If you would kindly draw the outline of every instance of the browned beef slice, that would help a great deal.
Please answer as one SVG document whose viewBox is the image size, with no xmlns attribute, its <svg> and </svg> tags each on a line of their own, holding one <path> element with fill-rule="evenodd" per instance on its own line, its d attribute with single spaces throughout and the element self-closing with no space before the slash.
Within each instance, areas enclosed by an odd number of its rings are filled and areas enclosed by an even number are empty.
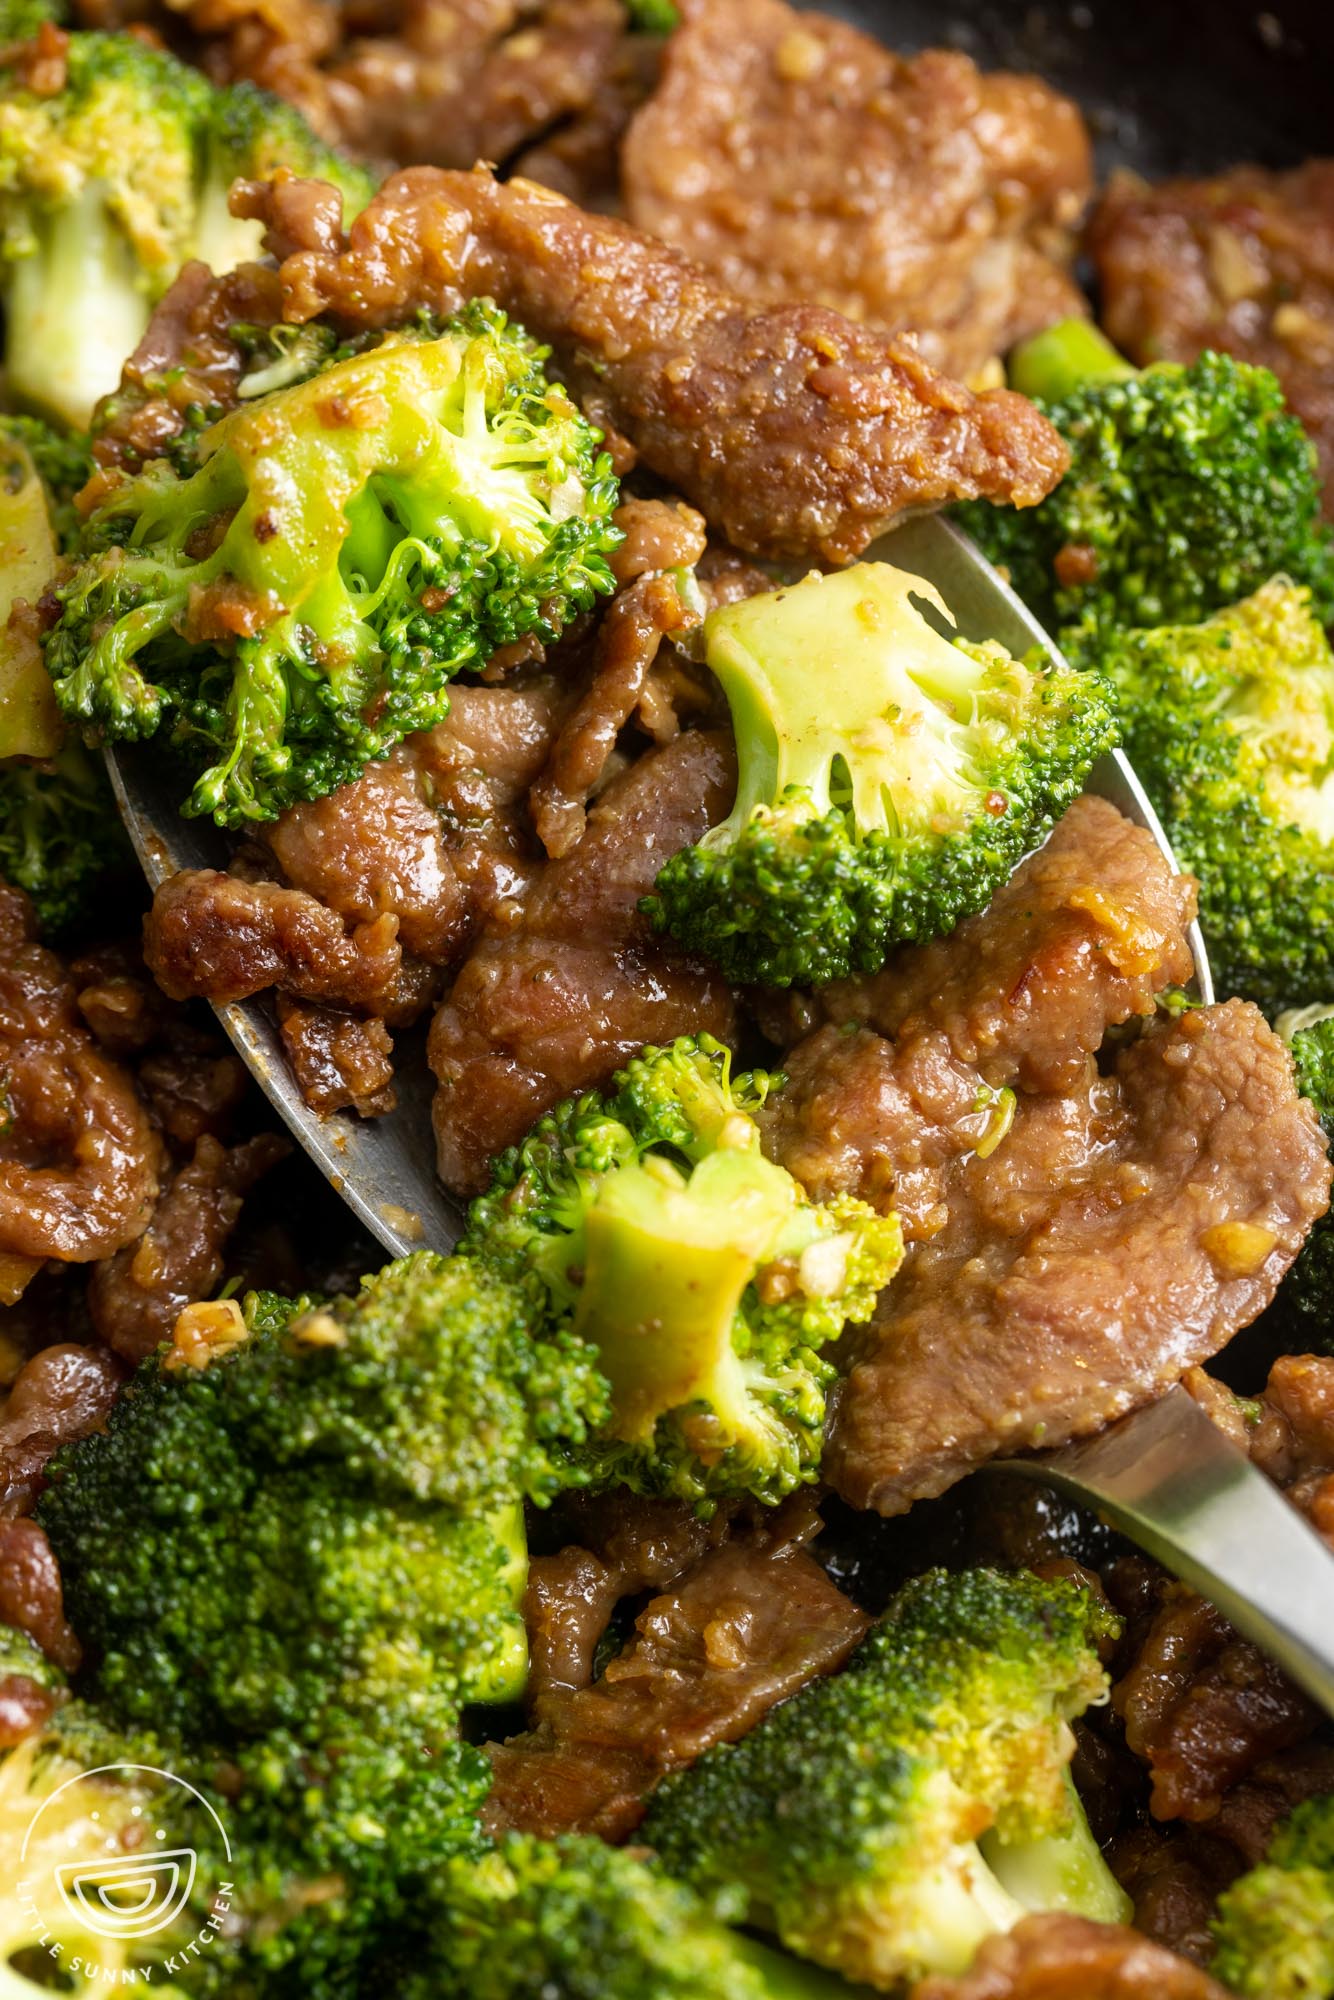
<svg viewBox="0 0 1334 2000">
<path fill-rule="evenodd" d="M 73 1673 L 82 1659 L 79 1641 L 65 1618 L 59 1569 L 45 1531 L 30 1519 L 0 1519 L 0 1623 L 25 1631 L 63 1672 Z"/>
<path fill-rule="evenodd" d="M 601 1082 L 642 1045 L 705 1029 L 726 1039 L 734 1023 L 732 995 L 719 976 L 654 939 L 637 907 L 669 855 L 699 838 L 729 807 L 735 781 L 731 742 L 710 732 L 688 731 L 661 750 L 651 751 L 611 784 L 590 811 L 585 836 L 568 855 L 542 869 L 526 895 L 497 915 L 464 965 L 432 1026 L 428 1057 L 439 1084 L 434 1113 L 441 1177 L 456 1193 L 476 1192 L 485 1182 L 487 1161 L 566 1095 Z"/>
<path fill-rule="evenodd" d="M 968 56 L 935 49 L 905 60 L 848 24 L 774 0 L 687 0 L 684 25 L 668 43 L 661 80 L 627 132 L 623 153 L 626 211 L 633 224 L 671 243 L 747 300 L 811 299 L 894 332 L 916 330 L 926 359 L 965 377 L 1029 333 L 1086 308 L 1068 272 L 1070 236 L 1092 187 L 1089 138 L 1077 108 L 1032 76 L 981 75 Z"/>
<path fill-rule="evenodd" d="M 1318 1712 L 1258 1649 L 1239 1637 L 1219 1612 L 1183 1585 L 1170 1585 L 1132 1668 L 1116 1684 L 1113 1699 L 1131 1749 L 1149 1764 L 1153 1782 L 1151 1809 L 1157 1818 L 1206 1823 L 1216 1818 L 1224 1794 L 1265 1759 L 1304 1740 L 1313 1728 Z"/>
<path fill-rule="evenodd" d="M 398 938 L 404 952 L 444 965 L 466 932 L 467 897 L 451 865 L 440 820 L 419 787 L 411 744 L 399 744 L 384 760 L 371 763 L 359 778 L 322 798 L 290 807 L 265 834 L 286 883 L 315 897 L 351 928 L 390 913 L 398 919 Z"/>
<path fill-rule="evenodd" d="M 862 1021 L 887 1036 L 906 1037 L 926 1026 L 942 1029 L 957 1059 L 976 1066 L 992 1084 L 1017 1084 L 1027 1091 L 1055 1091 L 1083 1080 L 1087 1057 L 1099 1050 L 1107 1029 L 1153 1011 L 1156 994 L 1194 974 L 1185 928 L 1195 913 L 1194 883 L 1168 870 L 1152 838 L 1104 800 L 1087 794 L 1071 805 L 1044 846 L 1021 866 L 984 911 L 962 923 L 948 938 L 900 952 L 875 977 L 840 982 L 819 995 L 826 1016 L 837 1022 Z"/>
<path fill-rule="evenodd" d="M 648 1792 L 664 1772 L 692 1762 L 711 1744 L 740 1738 L 776 1703 L 842 1663 L 871 1622 L 837 1588 L 800 1544 L 811 1531 L 812 1516 L 804 1500 L 748 1533 L 739 1534 L 703 1556 L 676 1585 L 652 1600 L 636 1619 L 635 1636 L 596 1682 L 579 1686 L 549 1674 L 533 1709 L 535 1727 L 525 1736 L 489 1748 L 496 1778 L 488 1807 L 489 1823 L 544 1835 L 580 1830 L 622 1839 L 639 1823 Z M 562 1579 L 585 1604 L 594 1572 L 570 1561 Z M 575 1653 L 564 1656 L 572 1674 L 590 1657 L 586 1632 Z"/>
<path fill-rule="evenodd" d="M 44 1347 L 25 1363 L 13 1383 L 0 1424 L 0 1518 L 21 1515 L 30 1511 L 40 1491 L 46 1462 L 58 1446 L 101 1428 L 127 1373 L 116 1357 L 102 1347 L 62 1343 Z"/>
<path fill-rule="evenodd" d="M 969 1972 L 958 1979 L 930 1978 L 915 1987 L 911 2000 L 1226 2000 L 1225 1990 L 1199 1968 L 1128 1928 L 1098 1923 L 1063 1913 L 1025 1917 L 1011 1932 L 988 1939 L 980 1949 Z"/>
<path fill-rule="evenodd" d="M 1169 1829 L 1143 1821 L 1113 1841 L 1106 1854 L 1113 1873 L 1132 1899 L 1135 1927 L 1157 1943 L 1201 1965 L 1208 1965 L 1215 1949 L 1211 1926 L 1218 1896 L 1240 1871 L 1237 1853 L 1226 1841 L 1214 1838 L 1210 1832 L 1178 1824 Z"/>
<path fill-rule="evenodd" d="M 948 1198 L 948 1228 L 913 1251 L 858 1348 L 859 1358 L 840 1394 L 825 1462 L 826 1476 L 853 1503 L 891 1513 L 944 1488 L 987 1457 L 1087 1434 L 1166 1388 L 1264 1308 L 1328 1197 L 1328 1164 L 1308 1106 L 1296 1093 L 1288 1054 L 1253 1006 L 1237 1001 L 1151 1026 L 1118 1056 L 1113 1072 L 1063 1096 L 1020 1096 L 1012 1128 L 993 1154 L 961 1163 Z"/>
<path fill-rule="evenodd" d="M 1178 180 L 1151 187 L 1128 175 L 1114 176 L 1090 227 L 1090 247 L 1098 270 L 1105 324 L 1113 340 L 1139 362 L 1190 361 L 1206 348 L 1224 351 L 1274 370 L 1290 404 L 1318 445 L 1327 511 L 1334 516 L 1334 159 L 1318 159 L 1285 173 L 1241 165 L 1214 179 Z"/>
<path fill-rule="evenodd" d="M 751 310 L 674 252 L 616 221 L 591 215 L 532 183 L 419 168 L 393 177 L 350 230 L 347 249 L 330 251 L 307 222 L 311 204 L 300 183 L 250 187 L 245 206 L 265 218 L 279 255 L 286 316 L 302 320 L 328 310 L 346 324 L 394 321 L 416 305 L 451 309 L 467 296 L 488 295 L 552 346 L 573 387 L 630 439 L 647 465 L 690 500 L 737 548 L 767 556 L 848 561 L 903 512 L 975 495 L 1026 505 L 1050 492 L 1069 460 L 1049 423 L 1023 398 L 999 389 L 978 397 L 928 367 L 914 348 L 810 303 Z"/>
<path fill-rule="evenodd" d="M 397 1098 L 393 1086 L 392 1039 L 382 1019 L 365 1019 L 278 995 L 278 1019 L 285 1053 L 306 1105 L 323 1116 L 349 1108 L 364 1117 L 382 1116 L 395 1108 Z"/>
<path fill-rule="evenodd" d="M 176 1319 L 187 1304 L 213 1296 L 224 1274 L 224 1254 L 248 1193 L 264 1174 L 291 1151 L 286 1139 L 268 1132 L 227 1150 L 210 1135 L 199 1138 L 192 1160 L 177 1173 L 161 1197 L 146 1231 L 136 1243 L 97 1265 L 90 1278 L 88 1304 L 99 1336 L 124 1359 L 137 1364 L 171 1336 Z"/>
<path fill-rule="evenodd" d="M 263 881 L 250 882 L 212 870 L 194 870 L 174 874 L 158 890 L 145 925 L 145 960 L 164 991 L 174 999 L 201 997 L 220 1002 L 239 1001 L 275 984 L 302 998 L 380 1011 L 391 1002 L 402 964 L 397 917 L 383 913 L 347 932 L 340 917 L 307 893 Z"/>
<path fill-rule="evenodd" d="M 673 579 L 666 574 L 640 574 L 619 590 L 596 630 L 591 683 L 562 725 L 547 766 L 532 789 L 530 801 L 534 827 L 548 855 L 556 859 L 568 853 L 585 832 L 587 800 L 602 779 L 619 734 L 640 700 L 663 639 L 697 625 L 699 619 L 683 602 Z"/>
<path fill-rule="evenodd" d="M 1191 1371 L 1184 1384 L 1217 1423 L 1285 1492 L 1334 1547 L 1334 1358 L 1315 1355 L 1286 1355 L 1273 1364 L 1265 1389 L 1258 1398 L 1242 1400 L 1199 1368 Z"/>
<path fill-rule="evenodd" d="M 0 1256 L 85 1263 L 111 1254 L 143 1231 L 157 1194 L 159 1143 L 128 1073 L 98 1049 L 78 1014 L 76 983 L 60 959 L 37 943 L 27 898 L 0 882 L 0 1075 L 4 1081 L 6 1119 L 0 1132 Z"/>
</svg>

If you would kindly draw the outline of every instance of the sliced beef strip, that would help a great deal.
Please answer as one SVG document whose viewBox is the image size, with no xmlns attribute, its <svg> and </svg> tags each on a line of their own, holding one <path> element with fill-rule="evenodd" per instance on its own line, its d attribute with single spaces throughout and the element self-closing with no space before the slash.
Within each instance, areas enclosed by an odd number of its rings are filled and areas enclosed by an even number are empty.
<svg viewBox="0 0 1334 2000">
<path fill-rule="evenodd" d="M 306 1105 L 323 1116 L 350 1108 L 363 1117 L 382 1116 L 396 1108 L 397 1096 L 393 1086 L 392 1039 L 382 1019 L 366 1019 L 278 995 L 277 1013 L 285 1054 Z"/>
<path fill-rule="evenodd" d="M 127 1361 L 138 1364 L 170 1337 L 177 1317 L 189 1303 L 212 1296 L 224 1274 L 224 1253 L 246 1198 L 258 1181 L 292 1150 L 286 1140 L 274 1133 L 265 1133 L 228 1149 L 207 1134 L 199 1139 L 192 1159 L 176 1174 L 160 1198 L 149 1225 L 137 1242 L 96 1265 L 90 1277 L 88 1301 L 95 1330 L 111 1349 Z"/>
<path fill-rule="evenodd" d="M 1098 1071 L 1095 1058 L 1107 1030 L 1151 1009 L 1155 991 L 1189 971 L 1184 929 L 1194 901 L 1148 840 L 1102 801 L 1081 800 L 982 915 L 961 926 L 951 942 L 902 952 L 879 977 L 819 997 L 834 1017 L 786 1058 L 790 1084 L 765 1119 L 767 1147 L 822 1196 L 841 1190 L 904 1209 L 910 1252 L 871 1327 L 851 1340 L 825 1461 L 827 1476 L 851 1503 L 893 1513 L 945 1487 L 992 1454 L 1085 1434 L 1170 1384 L 1262 1309 L 1328 1196 L 1329 1176 L 1309 1108 L 1296 1096 L 1289 1057 L 1255 1011 L 1239 1002 L 1154 1024 Z M 996 1085 L 1014 1089 L 1013 1122 L 1001 1137 L 1005 1107 L 994 1100 Z M 974 1110 L 991 1109 L 981 1141 Z"/>
<path fill-rule="evenodd" d="M 402 950 L 431 963 L 446 964 L 467 933 L 469 899 L 452 866 L 439 816 L 423 793 L 411 742 L 399 744 L 382 760 L 371 763 L 356 780 L 319 799 L 288 808 L 264 835 L 286 883 L 313 896 L 351 928 L 389 914 L 396 918 Z"/>
<path fill-rule="evenodd" d="M 1206 1823 L 1216 1818 L 1224 1794 L 1259 1763 L 1309 1736 L 1318 1712 L 1259 1650 L 1240 1637 L 1216 1609 L 1182 1585 L 1170 1585 L 1133 1666 L 1118 1682 L 1112 1695 L 1116 1712 L 1124 1720 L 1128 1746 L 1149 1765 L 1153 1783 L 1151 1809 L 1158 1819 Z"/>
<path fill-rule="evenodd" d="M 962 1161 L 947 1199 L 949 1228 L 916 1249 L 884 1299 L 838 1400 L 824 1469 L 837 1489 L 853 1503 L 892 1513 L 946 1486 L 991 1455 L 1084 1436 L 1180 1379 L 1187 1368 L 1214 1353 L 1267 1304 L 1329 1194 L 1328 1167 L 1308 1105 L 1296 1093 L 1288 1053 L 1249 1003 L 1233 1002 L 1152 1026 L 1120 1053 L 1112 1072 L 1062 1096 L 1020 1096 L 1011 1130 L 993 1154 Z"/>
<path fill-rule="evenodd" d="M 587 802 L 604 776 L 618 736 L 640 700 L 663 640 L 698 625 L 698 616 L 686 604 L 670 575 L 645 573 L 623 585 L 597 627 L 591 683 L 562 725 L 547 765 L 529 795 L 534 827 L 548 855 L 554 859 L 567 855 L 584 834 Z"/>
<path fill-rule="evenodd" d="M 306 999 L 380 1012 L 391 1005 L 403 962 L 396 916 L 382 914 L 347 931 L 340 917 L 308 893 L 263 881 L 246 881 L 211 869 L 178 872 L 159 887 L 145 925 L 145 959 L 161 987 L 172 999 L 205 998 L 218 1002 L 238 1002 L 274 985 Z"/>
<path fill-rule="evenodd" d="M 1087 1058 L 1100 1048 L 1107 1030 L 1154 1011 L 1155 998 L 1167 985 L 1188 983 L 1194 970 L 1185 930 L 1195 913 L 1194 883 L 1168 870 L 1151 835 L 1102 799 L 1088 794 L 1075 801 L 1044 844 L 1009 880 L 984 911 L 962 923 L 949 937 L 899 953 L 874 977 L 840 982 L 819 994 L 822 1012 L 836 1023 L 862 1022 L 886 1036 L 903 1038 L 927 1026 L 943 1031 L 957 1060 L 977 1067 L 989 1083 L 1049 1093 L 1083 1081 Z"/>
<path fill-rule="evenodd" d="M 0 1420 L 0 1519 L 22 1515 L 31 1510 L 41 1489 L 45 1466 L 53 1452 L 62 1444 L 87 1435 L 101 1427 L 123 1384 L 127 1372 L 116 1356 L 103 1347 L 63 1342 L 42 1348 L 25 1363 L 13 1383 Z"/>
<path fill-rule="evenodd" d="M 1093 189 L 1089 136 L 1077 108 L 1032 76 L 983 75 L 964 54 L 934 49 L 905 60 L 849 24 L 773 0 L 686 0 L 684 24 L 667 45 L 661 80 L 628 129 L 623 151 L 626 212 L 631 222 L 687 254 L 737 296 L 751 300 L 810 299 L 895 333 L 916 330 L 925 359 L 965 379 L 1024 336 L 1086 307 L 1069 273 L 1071 231 Z"/>
<path fill-rule="evenodd" d="M 731 743 L 713 732 L 689 731 L 641 758 L 610 785 L 590 811 L 585 836 L 565 858 L 548 863 L 525 895 L 496 912 L 431 1025 L 428 1054 L 439 1084 L 434 1115 L 441 1178 L 455 1193 L 476 1193 L 485 1183 L 488 1160 L 569 1093 L 596 1085 L 647 1042 L 664 1043 L 683 1033 L 707 1031 L 726 1039 L 735 1025 L 732 995 L 720 977 L 654 938 L 638 906 L 669 855 L 696 840 L 727 811 L 736 782 Z"/>
<path fill-rule="evenodd" d="M 76 982 L 60 958 L 37 943 L 31 909 L 22 894 L 0 882 L 0 1073 L 4 1087 L 3 1121 L 0 1125 L 0 1256 L 85 1263 L 114 1253 L 143 1231 L 157 1196 L 160 1144 L 127 1071 L 99 1050 L 78 1014 Z"/>
<path fill-rule="evenodd" d="M 330 251 L 307 223 L 311 205 L 300 184 L 250 184 L 238 198 L 247 213 L 262 216 L 279 257 L 286 318 L 300 321 L 328 311 L 344 325 L 391 323 L 419 305 L 447 311 L 469 296 L 488 295 L 553 348 L 574 390 L 633 443 L 644 462 L 696 506 L 737 548 L 767 557 L 848 561 L 903 512 L 976 495 L 1026 505 L 1044 498 L 1065 470 L 1069 455 L 1055 431 L 1025 398 L 997 389 L 978 396 L 930 369 L 914 348 L 810 303 L 751 310 L 674 252 L 614 220 L 593 216 L 532 183 L 419 168 L 393 177 L 351 228 L 346 249 Z"/>
<path fill-rule="evenodd" d="M 959 1979 L 931 1978 L 915 1987 L 910 2000 L 1228 2000 L 1224 1989 L 1200 1968 L 1124 1926 L 1101 1924 L 1066 1913 L 1027 1916 L 1011 1932 L 990 1937 L 980 1948 L 970 1970 Z"/>
<path fill-rule="evenodd" d="M 26 1632 L 56 1666 L 70 1674 L 79 1666 L 82 1654 L 79 1642 L 65 1616 L 59 1568 L 44 1529 L 28 1519 L 0 1519 L 0 1623 Z"/>
<path fill-rule="evenodd" d="M 1241 165 L 1214 179 L 1180 179 L 1149 187 L 1131 174 L 1114 175 L 1092 220 L 1088 242 L 1098 272 L 1104 322 L 1112 339 L 1142 365 L 1164 360 L 1188 362 L 1208 347 L 1272 369 L 1282 384 L 1289 403 L 1317 444 L 1328 512 L 1334 518 L 1334 159 L 1318 159 L 1284 172 Z"/>
<path fill-rule="evenodd" d="M 547 1837 L 575 1830 L 623 1840 L 641 1819 L 647 1794 L 663 1773 L 692 1762 L 713 1744 L 742 1737 L 776 1703 L 842 1663 L 871 1623 L 837 1588 L 801 1545 L 819 1522 L 801 1497 L 797 1505 L 706 1553 L 673 1587 L 650 1601 L 635 1622 L 635 1635 L 592 1684 L 572 1687 L 549 1677 L 534 1705 L 534 1727 L 527 1735 L 489 1748 L 495 1779 L 486 1814 L 492 1828 L 512 1827 Z M 572 1562 L 564 1578 L 580 1594 L 587 1582 Z M 587 1639 L 571 1668 L 581 1672 Z"/>
</svg>

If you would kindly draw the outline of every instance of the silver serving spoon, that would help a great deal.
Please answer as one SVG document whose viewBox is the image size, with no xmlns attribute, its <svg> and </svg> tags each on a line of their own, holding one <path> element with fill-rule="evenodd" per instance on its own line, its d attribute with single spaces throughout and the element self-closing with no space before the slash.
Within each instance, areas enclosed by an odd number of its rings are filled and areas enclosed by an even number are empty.
<svg viewBox="0 0 1334 2000">
<path fill-rule="evenodd" d="M 1326 1710 L 1334 1716 L 1334 1556 L 1272 1485 L 1180 1388 L 1088 1440 L 1045 1454 L 998 1462 L 999 1469 L 1058 1488 L 1101 1513 L 1140 1547 L 1202 1591 Z M 375 1237 L 395 1256 L 422 1246 L 448 1250 L 461 1234 L 461 1213 L 437 1182 L 430 1113 L 433 1087 L 420 1039 L 396 1065 L 399 1107 L 387 1116 L 365 1122 L 343 1114 L 322 1118 L 308 1109 L 290 1076 L 273 1012 L 265 1000 L 216 1009 L 234 1045 L 295 1137 Z M 1043 629 L 966 536 L 940 515 L 926 515 L 898 527 L 866 553 L 923 578 L 948 605 L 961 635 L 973 641 L 995 640 L 1017 657 L 1037 646 L 1055 652 Z M 182 820 L 176 810 L 179 788 L 144 752 L 121 749 L 108 757 L 119 806 L 152 887 L 181 868 L 225 866 L 226 844 L 210 823 Z M 1097 764 L 1088 785 L 1151 833 L 1165 857 L 1176 864 L 1156 815 L 1127 760 L 1115 751 Z M 1199 998 L 1208 1003 L 1215 997 L 1203 937 L 1194 924 L 1189 934 Z"/>
</svg>

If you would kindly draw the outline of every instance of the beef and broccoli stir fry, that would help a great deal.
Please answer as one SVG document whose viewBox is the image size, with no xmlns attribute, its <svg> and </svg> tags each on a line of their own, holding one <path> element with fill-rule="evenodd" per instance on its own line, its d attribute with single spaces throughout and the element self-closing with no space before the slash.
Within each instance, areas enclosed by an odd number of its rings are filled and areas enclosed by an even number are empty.
<svg viewBox="0 0 1334 2000">
<path fill-rule="evenodd" d="M 995 1459 L 1088 1436 L 1179 1384 L 1334 1549 L 1334 162 L 1100 187 L 1082 110 L 1047 84 L 940 48 L 909 55 L 785 0 L 0 0 L 0 1992 L 9 2000 L 137 1987 L 204 2000 L 1334 2000 L 1334 1729 L 1208 1601 L 1070 1504 L 987 1470 Z M 339 1131 L 429 1089 L 441 1189 L 465 1217 L 457 1250 L 384 1261 L 260 1099 L 207 1002 L 268 1008 L 304 1102 Z M 948 603 L 895 560 L 895 523 L 939 509 L 969 533 L 1053 636 L 1051 653 L 963 639 Z M 147 759 L 185 818 L 214 826 L 218 860 L 144 887 L 104 770 L 114 745 Z M 1098 762 L 1120 744 L 1144 780 L 1177 860 L 1105 797 Z M 1197 916 L 1220 997 L 1194 989 Z"/>
</svg>

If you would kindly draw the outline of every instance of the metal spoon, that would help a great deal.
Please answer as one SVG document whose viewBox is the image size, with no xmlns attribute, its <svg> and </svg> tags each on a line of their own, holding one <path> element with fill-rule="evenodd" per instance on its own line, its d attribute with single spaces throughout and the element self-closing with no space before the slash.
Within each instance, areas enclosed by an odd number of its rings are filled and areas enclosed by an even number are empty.
<svg viewBox="0 0 1334 2000">
<path fill-rule="evenodd" d="M 999 1469 L 1057 1487 L 1106 1516 L 1132 1540 L 1203 1592 L 1325 1709 L 1334 1715 L 1334 1557 L 1272 1485 L 1180 1388 L 1089 1440 L 1043 1455 L 999 1462 Z M 433 1089 L 420 1041 L 396 1067 L 399 1107 L 386 1117 L 364 1122 L 342 1114 L 322 1118 L 308 1110 L 290 1074 L 272 1010 L 264 1000 L 216 1009 L 234 1045 L 293 1134 L 367 1227 L 394 1256 L 420 1246 L 450 1249 L 461 1231 L 461 1213 L 437 1183 L 430 1111 Z M 997 641 L 1017 657 L 1036 646 L 1055 651 L 1036 620 L 964 535 L 941 516 L 928 515 L 904 524 L 868 551 L 935 586 L 965 639 Z M 108 757 L 118 802 L 151 885 L 180 869 L 226 865 L 225 843 L 210 824 L 182 820 L 175 808 L 180 789 L 145 752 L 119 749 Z M 1098 763 L 1088 786 L 1150 832 L 1166 858 L 1175 863 L 1156 815 L 1127 760 L 1115 751 Z M 1199 998 L 1214 1000 L 1203 936 L 1194 924 L 1189 934 Z"/>
</svg>

